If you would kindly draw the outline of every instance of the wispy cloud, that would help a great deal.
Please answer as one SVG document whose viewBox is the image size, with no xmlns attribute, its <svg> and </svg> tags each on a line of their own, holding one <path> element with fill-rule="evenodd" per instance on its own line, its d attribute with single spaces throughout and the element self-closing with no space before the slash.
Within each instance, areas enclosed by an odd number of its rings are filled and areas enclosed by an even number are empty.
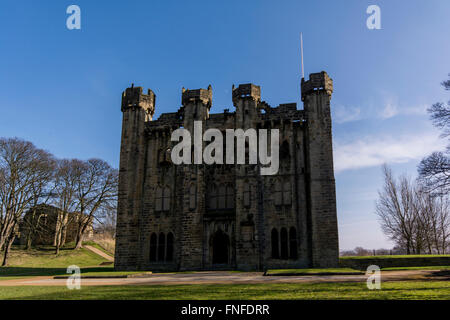
<svg viewBox="0 0 450 320">
<path fill-rule="evenodd" d="M 377 116 L 380 118 L 384 119 L 388 119 L 393 117 L 399 114 L 399 108 L 397 104 L 392 101 L 387 101 L 381 111 Z"/>
<path fill-rule="evenodd" d="M 341 105 L 338 105 L 333 108 L 333 121 L 339 123 L 343 123 L 361 120 L 362 118 L 361 112 L 361 108 Z"/>
<path fill-rule="evenodd" d="M 334 149 L 334 164 L 336 172 L 352 169 L 357 169 L 367 167 L 378 166 L 384 163 L 405 163 L 412 160 L 417 160 L 422 158 L 434 151 L 445 149 L 445 141 L 439 138 L 439 134 L 434 132 L 418 133 L 396 137 L 390 136 L 372 136 L 346 143 L 335 142 Z"/>
<path fill-rule="evenodd" d="M 403 105 L 399 102 L 397 98 L 393 96 L 388 96 L 385 100 L 384 107 L 378 115 L 378 117 L 384 119 L 388 119 L 398 115 L 425 115 L 427 112 L 427 108 L 430 106 L 426 104 L 412 105 Z"/>
<path fill-rule="evenodd" d="M 393 96 L 388 96 L 383 99 L 383 102 L 378 104 L 373 102 L 367 103 L 366 105 L 357 107 L 353 106 L 338 104 L 333 106 L 333 120 L 338 124 L 367 119 L 378 119 L 385 120 L 396 116 L 425 115 L 429 106 L 428 104 L 408 105 L 404 105 L 398 102 L 397 98 Z"/>
</svg>

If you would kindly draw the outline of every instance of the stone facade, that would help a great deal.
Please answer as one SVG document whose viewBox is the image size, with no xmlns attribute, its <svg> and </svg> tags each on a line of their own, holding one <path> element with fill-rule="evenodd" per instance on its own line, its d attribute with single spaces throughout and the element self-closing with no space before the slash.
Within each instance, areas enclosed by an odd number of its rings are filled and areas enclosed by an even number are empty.
<svg viewBox="0 0 450 320">
<path fill-rule="evenodd" d="M 338 241 L 335 187 L 333 166 L 330 103 L 333 86 L 332 81 L 325 72 L 310 75 L 309 81 L 302 80 L 301 86 L 304 109 L 298 111 L 296 103 L 282 104 L 275 108 L 262 101 L 260 87 L 252 84 L 233 86 L 232 96 L 235 112 L 227 110 L 219 114 L 210 114 L 212 99 L 212 89 L 182 90 L 182 107 L 176 112 L 163 114 L 156 120 L 152 120 L 155 109 L 155 94 L 149 89 L 145 95 L 141 87 L 128 87 L 122 96 L 123 121 L 120 160 L 119 193 L 115 262 L 115 268 L 119 270 L 199 270 L 222 269 L 261 270 L 268 268 L 334 267 L 338 265 Z M 193 133 L 194 121 L 202 121 L 202 129 L 217 128 L 223 132 L 227 129 L 280 129 L 280 166 L 277 175 L 259 175 L 259 164 L 229 165 L 206 164 L 174 165 L 169 154 L 175 142 L 171 142 L 171 132 L 182 127 Z"/>
<path fill-rule="evenodd" d="M 26 244 L 29 240 L 31 245 L 55 245 L 57 238 L 57 228 L 59 228 L 61 224 L 61 217 L 60 210 L 52 205 L 41 204 L 29 209 L 25 214 L 23 219 L 20 224 L 19 233 L 19 244 Z M 69 243 L 75 241 L 78 228 L 78 223 L 80 218 L 83 217 L 80 213 L 71 213 L 70 216 L 66 216 L 66 229 L 63 235 L 64 240 L 63 243 Z M 83 237 L 84 241 L 92 238 L 94 234 L 93 224 L 91 223 L 87 228 Z M 83 219 L 88 219 L 85 215 Z M 70 217 L 70 220 L 67 224 L 67 222 Z"/>
</svg>

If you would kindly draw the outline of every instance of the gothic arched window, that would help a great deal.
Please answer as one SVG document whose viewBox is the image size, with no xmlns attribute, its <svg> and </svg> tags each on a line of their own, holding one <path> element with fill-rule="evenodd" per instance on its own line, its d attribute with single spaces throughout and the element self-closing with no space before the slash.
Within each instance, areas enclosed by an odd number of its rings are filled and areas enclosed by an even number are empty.
<svg viewBox="0 0 450 320">
<path fill-rule="evenodd" d="M 173 260 L 174 244 L 174 237 L 172 233 L 170 231 L 167 236 L 167 240 L 166 257 L 166 261 L 171 261 Z"/>
<path fill-rule="evenodd" d="M 169 187 L 165 187 L 163 191 L 163 211 L 169 211 L 170 209 L 170 203 L 171 191 Z"/>
<path fill-rule="evenodd" d="M 287 181 L 285 181 L 283 185 L 283 205 L 290 205 L 291 203 L 291 197 L 292 199 L 291 192 L 291 184 L 289 180 Z"/>
<path fill-rule="evenodd" d="M 286 228 L 282 228 L 280 232 L 281 253 L 281 259 L 288 259 L 288 236 Z"/>
<path fill-rule="evenodd" d="M 293 227 L 291 227 L 289 233 L 289 247 L 290 251 L 289 258 L 292 259 L 296 260 L 298 256 L 297 238 L 296 229 Z"/>
<path fill-rule="evenodd" d="M 244 185 L 243 202 L 244 207 L 250 207 L 251 205 L 251 187 L 249 183 L 247 182 L 245 182 Z"/>
<path fill-rule="evenodd" d="M 280 206 L 283 204 L 282 195 L 282 187 L 281 183 L 279 179 L 277 179 L 275 180 L 274 197 L 274 203 L 276 206 Z"/>
<path fill-rule="evenodd" d="M 195 209 L 196 207 L 197 193 L 197 189 L 195 184 L 191 184 L 189 190 L 189 209 Z"/>
<path fill-rule="evenodd" d="M 158 261 L 164 261 L 165 259 L 165 245 L 166 245 L 165 241 L 165 237 L 164 233 L 160 233 L 159 235 L 158 244 Z"/>
<path fill-rule="evenodd" d="M 226 208 L 226 189 L 225 185 L 220 185 L 218 189 L 218 209 L 222 209 Z"/>
<path fill-rule="evenodd" d="M 163 209 L 163 190 L 162 188 L 158 186 L 156 189 L 155 196 L 155 211 L 162 211 Z"/>
<path fill-rule="evenodd" d="M 150 239 L 150 251 L 149 258 L 150 262 L 155 262 L 157 259 L 157 235 L 154 233 L 152 233 Z"/>
<path fill-rule="evenodd" d="M 215 210 L 213 209 L 217 209 L 217 200 L 218 198 L 216 185 L 215 187 L 214 183 L 211 187 L 209 194 L 209 198 L 208 205 L 209 203 L 209 208 Z"/>
<path fill-rule="evenodd" d="M 290 168 L 291 160 L 290 154 L 290 150 L 289 143 L 288 144 L 287 140 L 284 140 L 280 147 L 279 153 L 280 157 L 280 169 L 284 172 L 289 172 Z"/>
<path fill-rule="evenodd" d="M 277 229 L 273 228 L 271 232 L 271 239 L 272 257 L 274 259 L 278 259 L 279 257 L 279 247 L 278 234 Z"/>
<path fill-rule="evenodd" d="M 289 158 L 290 155 L 289 144 L 285 139 L 281 145 L 279 153 L 280 153 L 280 158 L 283 159 Z"/>
<path fill-rule="evenodd" d="M 226 188 L 226 208 L 228 209 L 232 209 L 236 206 L 235 205 L 234 188 L 230 185 L 229 184 Z"/>
</svg>

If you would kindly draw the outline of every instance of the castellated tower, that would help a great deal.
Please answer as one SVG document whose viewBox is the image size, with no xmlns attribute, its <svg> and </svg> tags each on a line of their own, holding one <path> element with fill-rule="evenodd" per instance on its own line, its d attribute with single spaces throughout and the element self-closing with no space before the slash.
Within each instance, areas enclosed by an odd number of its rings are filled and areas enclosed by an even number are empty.
<svg viewBox="0 0 450 320">
<path fill-rule="evenodd" d="M 180 174 L 185 192 L 179 196 L 183 199 L 182 214 L 179 220 L 180 231 L 179 248 L 180 248 L 179 265 L 180 270 L 195 270 L 202 269 L 204 264 L 203 258 L 204 254 L 204 240 L 203 213 L 206 208 L 206 199 L 203 195 L 206 193 L 205 172 L 204 164 L 197 165 L 193 164 L 197 156 L 203 163 L 201 154 L 205 143 L 203 141 L 201 150 L 192 148 L 191 165 L 184 165 L 179 169 L 184 171 Z M 202 136 L 206 128 L 206 121 L 209 117 L 209 111 L 212 105 L 212 89 L 210 85 L 207 89 L 198 89 L 194 90 L 182 89 L 183 127 L 191 133 L 192 146 L 194 147 L 194 121 L 202 121 L 202 132 L 195 132 L 195 134 Z"/>
<path fill-rule="evenodd" d="M 123 115 L 119 175 L 119 194 L 117 224 L 116 232 L 115 267 L 121 269 L 132 268 L 137 265 L 139 252 L 139 223 L 140 213 L 142 209 L 142 198 L 145 163 L 146 142 L 145 131 L 145 123 L 152 120 L 155 109 L 155 101 L 156 97 L 152 90 L 148 90 L 147 94 L 144 94 L 142 87 L 134 87 L 133 85 L 124 92 L 123 91 L 121 108 Z"/>
<path fill-rule="evenodd" d="M 233 104 L 236 109 L 236 127 L 244 129 L 252 128 L 256 129 L 256 125 L 255 121 L 257 121 L 259 112 L 258 107 L 261 101 L 261 90 L 259 86 L 252 84 L 241 84 L 236 89 L 233 84 L 232 91 Z"/>
<path fill-rule="evenodd" d="M 273 107 L 261 99 L 261 87 L 254 84 L 241 84 L 232 88 L 232 99 L 234 110 L 226 109 L 220 113 L 210 114 L 212 103 L 212 88 L 191 90 L 182 88 L 181 107 L 173 112 L 161 114 L 157 120 L 152 120 L 155 109 L 155 94 L 149 89 L 145 95 L 141 87 L 128 87 L 122 95 L 122 110 L 123 114 L 116 241 L 115 268 L 119 270 L 177 271 L 182 270 L 259 270 L 279 268 L 333 267 L 338 265 L 338 242 L 335 186 L 333 166 L 330 102 L 333 87 L 332 81 L 325 72 L 310 74 L 309 80 L 302 79 L 301 87 L 304 109 L 297 109 L 297 103 L 286 103 Z M 226 130 L 266 129 L 270 142 L 272 130 L 279 130 L 279 169 L 274 175 L 261 175 L 261 163 L 249 163 L 248 153 L 250 145 L 246 143 L 246 164 L 217 163 L 205 165 L 201 156 L 208 142 L 203 141 L 203 133 L 209 129 L 218 129 L 223 135 L 225 160 Z M 175 165 L 171 159 L 171 151 L 177 142 L 171 142 L 172 132 L 181 128 L 188 130 L 192 141 L 202 141 L 202 148 L 189 150 L 191 163 Z M 201 121 L 202 129 L 195 136 L 194 121 Z"/>
<path fill-rule="evenodd" d="M 255 165 L 247 164 L 236 166 L 235 171 L 236 205 L 236 221 L 240 221 L 236 225 L 236 263 L 238 269 L 249 270 L 262 270 L 264 265 L 263 261 L 265 232 L 264 231 L 264 210 L 260 195 L 262 191 L 262 177 L 257 174 L 259 168 Z M 233 85 L 232 90 L 232 98 L 235 111 L 234 127 L 237 129 L 257 129 L 260 119 L 261 91 L 261 87 L 250 83 L 248 84 L 242 84 L 237 87 Z M 244 201 L 244 194 L 250 194 L 251 199 Z"/>
<path fill-rule="evenodd" d="M 305 132 L 306 142 L 306 175 L 308 190 L 308 202 L 309 210 L 308 224 L 311 231 L 309 240 L 311 244 L 310 252 L 312 265 L 318 267 L 333 267 L 337 265 L 339 253 L 337 226 L 335 183 L 333 164 L 332 139 L 332 126 L 330 104 L 331 97 L 333 90 L 333 82 L 326 72 L 311 74 L 308 81 L 302 79 L 301 86 L 302 99 L 306 117 L 306 128 Z"/>
</svg>

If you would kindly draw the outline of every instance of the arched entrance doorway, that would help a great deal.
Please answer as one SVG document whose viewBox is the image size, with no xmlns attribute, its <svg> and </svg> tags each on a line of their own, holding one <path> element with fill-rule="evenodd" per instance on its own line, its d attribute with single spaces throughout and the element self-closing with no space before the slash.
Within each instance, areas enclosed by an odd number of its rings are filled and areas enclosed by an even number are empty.
<svg viewBox="0 0 450 320">
<path fill-rule="evenodd" d="M 229 262 L 229 239 L 228 235 L 223 232 L 223 231 L 219 229 L 213 236 L 212 246 L 213 256 L 213 264 L 228 264 Z"/>
</svg>

